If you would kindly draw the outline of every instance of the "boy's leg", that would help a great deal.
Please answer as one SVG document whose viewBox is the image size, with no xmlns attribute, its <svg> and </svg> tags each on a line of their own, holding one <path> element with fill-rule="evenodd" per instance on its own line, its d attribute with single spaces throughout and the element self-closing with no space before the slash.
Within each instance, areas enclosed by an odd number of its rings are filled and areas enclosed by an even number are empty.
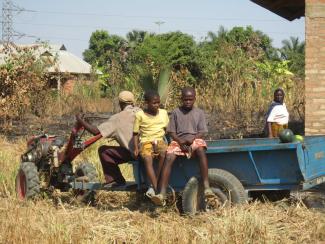
<svg viewBox="0 0 325 244">
<path fill-rule="evenodd" d="M 172 166 L 177 156 L 176 155 L 172 153 L 171 153 L 166 154 L 166 155 L 164 167 L 162 169 L 161 176 L 159 182 L 159 194 L 156 195 L 151 198 L 151 199 L 156 205 L 163 206 L 165 205 L 165 198 L 167 190 L 167 186 L 169 181 L 169 178 Z"/>
<path fill-rule="evenodd" d="M 144 163 L 147 175 L 147 176 L 155 191 L 156 193 L 157 189 L 157 179 L 153 166 L 153 158 L 150 156 L 143 156 Z"/>
<path fill-rule="evenodd" d="M 208 162 L 205 150 L 203 147 L 200 147 L 195 150 L 197 157 L 198 155 L 199 161 L 200 171 L 203 182 L 204 188 L 206 189 L 210 188 L 208 176 Z"/>
<path fill-rule="evenodd" d="M 166 152 L 159 154 L 158 163 L 158 168 L 156 173 L 157 181 L 158 182 L 160 181 L 162 169 L 164 164 Z"/>
<path fill-rule="evenodd" d="M 159 185 L 160 194 L 165 195 L 166 195 L 167 187 L 169 180 L 170 175 L 172 166 L 177 156 L 176 154 L 170 153 L 166 154 L 166 155 L 164 167 L 162 169 Z"/>
</svg>

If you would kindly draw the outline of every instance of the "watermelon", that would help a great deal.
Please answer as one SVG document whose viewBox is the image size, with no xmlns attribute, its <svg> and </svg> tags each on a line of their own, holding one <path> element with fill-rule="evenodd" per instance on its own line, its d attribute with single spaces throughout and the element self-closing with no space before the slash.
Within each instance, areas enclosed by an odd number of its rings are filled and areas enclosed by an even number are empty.
<svg viewBox="0 0 325 244">
<path fill-rule="evenodd" d="M 304 140 L 303 136 L 299 135 L 294 135 L 294 137 L 293 141 L 296 142 L 303 142 Z"/>
<path fill-rule="evenodd" d="M 286 143 L 293 142 L 294 138 L 294 132 L 293 134 L 292 130 L 288 129 L 283 129 L 285 130 L 282 130 L 279 134 L 280 141 L 283 143 Z"/>
</svg>

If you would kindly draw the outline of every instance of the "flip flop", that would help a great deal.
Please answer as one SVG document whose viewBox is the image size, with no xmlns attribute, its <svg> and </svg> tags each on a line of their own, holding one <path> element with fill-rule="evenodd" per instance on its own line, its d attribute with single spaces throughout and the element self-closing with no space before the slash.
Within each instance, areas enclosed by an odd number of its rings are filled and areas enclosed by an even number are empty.
<svg viewBox="0 0 325 244">
<path fill-rule="evenodd" d="M 162 194 L 159 194 L 152 196 L 151 199 L 154 204 L 158 206 L 165 206 L 166 204 L 166 202 L 164 196 Z"/>
<path fill-rule="evenodd" d="M 155 192 L 153 188 L 151 187 L 149 187 L 145 194 L 147 197 L 151 199 L 154 195 L 155 197 Z"/>
</svg>

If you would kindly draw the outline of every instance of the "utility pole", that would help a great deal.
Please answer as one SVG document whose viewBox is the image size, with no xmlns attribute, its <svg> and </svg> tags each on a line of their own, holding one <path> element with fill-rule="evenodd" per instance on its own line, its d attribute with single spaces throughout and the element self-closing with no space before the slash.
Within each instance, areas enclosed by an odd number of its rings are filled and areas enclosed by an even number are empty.
<svg viewBox="0 0 325 244">
<path fill-rule="evenodd" d="M 24 9 L 19 7 L 14 4 L 12 0 L 3 0 L 2 9 L 2 40 L 1 38 L 2 44 L 3 44 L 6 51 L 10 51 L 9 45 L 14 43 L 13 42 L 13 36 L 17 36 L 21 37 L 25 35 L 18 32 L 16 32 L 13 28 L 13 13 L 14 11 L 18 13 L 19 13 L 26 10 Z"/>
<path fill-rule="evenodd" d="M 158 34 L 160 34 L 160 26 L 166 22 L 163 21 L 155 21 L 157 22 L 153 22 L 158 25 Z"/>
<path fill-rule="evenodd" d="M 5 47 L 11 43 L 12 43 L 13 35 L 13 16 L 12 12 L 13 6 L 13 2 L 10 0 L 4 0 L 2 7 L 2 42 Z"/>
</svg>

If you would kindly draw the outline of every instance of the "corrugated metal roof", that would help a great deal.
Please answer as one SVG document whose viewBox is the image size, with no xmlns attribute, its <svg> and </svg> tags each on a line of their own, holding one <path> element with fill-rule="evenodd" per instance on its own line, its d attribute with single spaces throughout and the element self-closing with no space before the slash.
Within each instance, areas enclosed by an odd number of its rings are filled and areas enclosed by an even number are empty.
<svg viewBox="0 0 325 244">
<path fill-rule="evenodd" d="M 37 57 L 55 57 L 57 61 L 56 61 L 55 65 L 49 68 L 47 72 L 54 73 L 62 73 L 85 74 L 90 74 L 92 71 L 92 66 L 80 58 L 68 51 L 64 45 L 54 45 L 32 44 L 27 45 L 17 45 L 18 48 L 31 48 Z M 0 45 L 0 64 L 5 64 L 5 58 L 6 54 L 3 53 L 4 49 L 2 45 Z M 101 73 L 100 71 L 96 73 Z"/>
<path fill-rule="evenodd" d="M 57 53 L 57 61 L 54 67 L 50 67 L 48 70 L 50 72 L 54 72 L 67 73 L 65 72 L 71 73 L 86 74 L 90 74 L 91 72 L 91 65 L 86 62 L 75 55 L 67 51 L 63 50 L 59 50 Z"/>
</svg>

